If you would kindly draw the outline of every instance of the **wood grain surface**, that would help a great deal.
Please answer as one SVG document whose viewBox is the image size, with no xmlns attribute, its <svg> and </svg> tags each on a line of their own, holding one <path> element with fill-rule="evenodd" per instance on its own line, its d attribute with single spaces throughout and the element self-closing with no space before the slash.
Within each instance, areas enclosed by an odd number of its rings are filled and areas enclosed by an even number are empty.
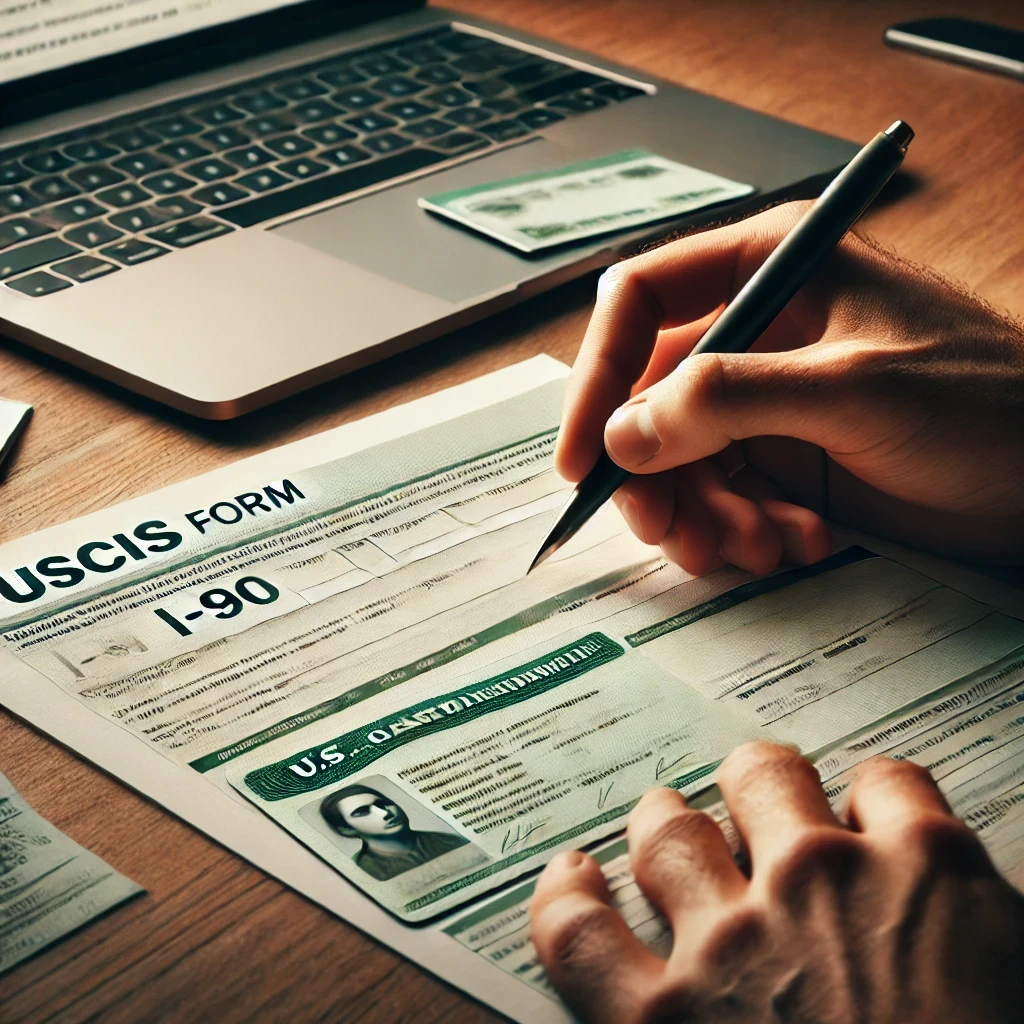
<svg viewBox="0 0 1024 1024">
<path fill-rule="evenodd" d="M 1024 84 L 884 47 L 881 34 L 889 23 L 919 16 L 958 12 L 1024 29 L 1024 5 L 1015 0 L 968 3 L 817 0 L 456 0 L 448 5 L 550 37 L 732 101 L 855 140 L 865 140 L 900 116 L 917 130 L 903 185 L 866 219 L 870 232 L 905 255 L 955 276 L 997 305 L 1024 315 Z M 0 1023 L 28 1022 L 287 1021 L 489 1021 L 497 1017 L 244 862 L 26 725 L 0 711 L 0 767 L 44 816 L 149 890 L 145 895 L 0 978 Z M 36 413 L 0 492 L 0 541 L 8 540 L 385 408 L 544 351 L 571 363 L 587 321 L 593 279 L 566 287 L 504 315 L 237 421 L 215 425 L 194 421 L 66 368 L 12 344 L 0 346 L 0 395 L 34 404 Z"/>
</svg>

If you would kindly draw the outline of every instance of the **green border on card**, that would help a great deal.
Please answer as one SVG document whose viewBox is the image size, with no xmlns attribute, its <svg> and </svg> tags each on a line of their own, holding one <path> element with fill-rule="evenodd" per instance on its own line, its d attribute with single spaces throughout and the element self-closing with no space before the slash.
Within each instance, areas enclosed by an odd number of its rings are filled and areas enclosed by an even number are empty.
<svg viewBox="0 0 1024 1024">
<path fill-rule="evenodd" d="M 425 201 L 440 206 L 466 196 L 480 194 L 517 185 L 545 179 L 549 180 L 587 170 L 612 166 L 616 164 L 644 158 L 669 159 L 642 149 L 632 149 L 601 157 L 578 162 L 555 169 L 535 172 L 498 181 L 459 189 L 424 197 Z"/>
</svg>

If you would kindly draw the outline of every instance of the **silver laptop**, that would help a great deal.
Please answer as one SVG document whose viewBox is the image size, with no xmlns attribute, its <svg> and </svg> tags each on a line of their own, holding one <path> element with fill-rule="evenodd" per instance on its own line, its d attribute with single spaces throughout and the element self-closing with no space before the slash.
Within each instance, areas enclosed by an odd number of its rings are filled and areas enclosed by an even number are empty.
<svg viewBox="0 0 1024 1024">
<path fill-rule="evenodd" d="M 524 33 L 410 0 L 223 0 L 173 5 L 154 0 L 97 5 L 93 0 L 63 0 L 57 5 L 17 5 L 0 15 L 0 323 L 2 333 L 132 390 L 200 417 L 227 419 L 432 338 L 605 264 L 644 240 L 643 230 L 526 257 L 419 209 L 418 197 L 638 147 L 757 187 L 746 208 L 783 196 L 814 193 L 856 150 L 850 143 L 758 114 Z M 720 208 L 702 215 L 706 221 L 740 212 Z"/>
</svg>

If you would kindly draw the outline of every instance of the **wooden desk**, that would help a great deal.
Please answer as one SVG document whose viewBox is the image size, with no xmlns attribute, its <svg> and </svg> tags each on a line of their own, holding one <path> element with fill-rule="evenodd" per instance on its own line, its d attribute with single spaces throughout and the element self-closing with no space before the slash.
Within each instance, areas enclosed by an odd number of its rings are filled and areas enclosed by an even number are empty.
<svg viewBox="0 0 1024 1024">
<path fill-rule="evenodd" d="M 290 891 L 12 717 L 0 712 L 0 767 L 43 815 L 147 888 L 148 893 L 0 979 L 0 1021 L 332 1021 L 484 1021 L 498 1018 Z M 883 3 L 801 0 L 772 4 L 737 0 L 452 0 L 452 6 L 579 46 L 730 100 L 852 139 L 865 140 L 899 116 L 919 133 L 906 163 L 917 185 L 867 218 L 871 231 L 907 255 L 957 277 L 997 304 L 1024 314 L 1024 234 L 1020 231 L 1024 174 L 1024 85 L 884 47 L 880 38 L 887 23 L 957 9 L 955 4 L 932 0 Z M 0 494 L 0 540 L 11 539 L 472 377 L 543 351 L 571 363 L 587 319 L 593 282 L 586 280 L 428 347 L 320 388 L 238 422 L 212 425 L 189 420 L 19 349 L 0 349 L 0 394 L 33 403 L 37 412 Z M 970 6 L 969 15 L 1024 28 L 1024 7 L 1014 0 L 985 0 Z"/>
</svg>

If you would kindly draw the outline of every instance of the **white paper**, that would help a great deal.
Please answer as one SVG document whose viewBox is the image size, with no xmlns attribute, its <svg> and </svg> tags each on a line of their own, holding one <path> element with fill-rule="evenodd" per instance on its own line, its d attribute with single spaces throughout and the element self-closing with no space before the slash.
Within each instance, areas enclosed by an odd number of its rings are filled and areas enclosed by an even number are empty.
<svg viewBox="0 0 1024 1024">
<path fill-rule="evenodd" d="M 323 830 L 317 805 L 338 786 L 330 772 L 284 815 L 251 805 L 247 774 L 281 762 L 287 777 L 314 777 L 354 746 L 322 756 L 321 742 L 363 730 L 370 745 L 419 723 L 432 726 L 367 764 L 354 781 L 374 785 L 382 803 L 366 812 L 386 817 L 396 802 L 417 833 L 419 866 L 452 867 L 465 899 L 510 884 L 557 849 L 614 833 L 640 792 L 665 781 L 684 786 L 746 735 L 794 739 L 806 748 L 837 743 L 850 731 L 1006 656 L 1024 642 L 1024 626 L 999 611 L 1000 590 L 958 574 L 953 588 L 939 584 L 942 568 L 849 550 L 825 564 L 760 581 L 729 567 L 696 581 L 632 538 L 611 508 L 526 580 L 525 572 L 567 489 L 549 471 L 566 367 L 540 356 L 486 377 L 0 547 L 0 698 L 6 706 L 280 879 L 452 983 L 519 1021 L 568 1020 L 562 1007 L 445 932 L 461 912 L 458 894 L 410 887 L 403 903 L 358 875 L 358 843 Z M 546 805 L 559 813 L 541 824 L 536 810 L 489 831 L 486 801 L 428 797 L 421 757 L 450 759 L 459 735 L 480 744 L 486 720 L 507 733 L 531 726 L 533 708 L 577 744 L 572 759 L 562 756 L 562 738 L 540 733 L 531 751 L 563 788 Z M 561 692 L 535 686 L 553 651 L 573 650 L 595 632 L 622 653 Z M 433 728 L 448 712 L 437 702 L 458 693 L 466 708 L 499 697 L 506 704 L 490 719 L 469 716 L 444 731 Z M 462 884 L 479 854 L 501 869 Z M 411 920 L 446 915 L 410 928 L 351 882 Z M 523 768 L 523 786 L 538 784 L 532 762 Z M 814 700 L 798 687 L 801 675 L 815 684 Z"/>
</svg>

